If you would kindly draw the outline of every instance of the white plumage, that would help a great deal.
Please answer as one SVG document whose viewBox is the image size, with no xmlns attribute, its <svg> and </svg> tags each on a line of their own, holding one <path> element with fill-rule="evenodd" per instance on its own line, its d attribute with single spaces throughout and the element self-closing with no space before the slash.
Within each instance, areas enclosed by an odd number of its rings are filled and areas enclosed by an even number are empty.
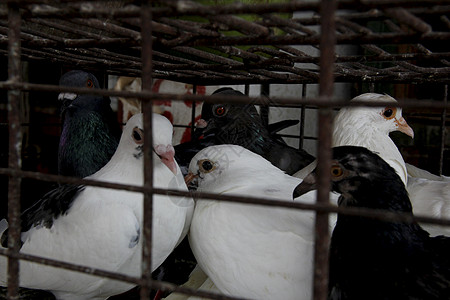
<svg viewBox="0 0 450 300">
<path fill-rule="evenodd" d="M 36 221 L 27 232 L 23 232 L 21 253 L 25 253 L 134 276 L 141 276 L 143 197 L 140 193 L 87 186 L 74 196 L 68 209 L 49 217 L 52 224 Z M 132 284 L 107 279 L 76 272 L 20 261 L 20 285 L 24 287 L 49 290 L 59 299 L 105 299 L 111 295 L 118 294 L 132 288 Z M 194 204 L 192 199 L 155 195 L 154 202 L 152 269 L 156 269 L 172 251 L 176 245 L 183 237 L 189 226 Z M 142 146 L 143 140 L 142 113 L 131 117 L 124 129 L 118 148 L 108 164 L 88 178 L 101 181 L 143 186 L 143 163 Z M 168 152 L 154 153 L 154 187 L 187 190 L 179 168 L 175 166 L 176 176 L 168 167 L 173 167 L 170 162 L 171 149 L 172 127 L 168 119 L 154 113 L 153 118 L 153 148 L 165 148 Z M 6 285 L 6 257 L 0 256 L 0 285 Z M 43 200 L 40 204 L 31 208 L 42 214 Z M 48 203 L 60 200 L 47 198 Z M 33 211 L 25 213 L 31 215 Z"/>
<path fill-rule="evenodd" d="M 400 131 L 412 137 L 414 136 L 413 132 L 402 116 L 402 109 L 391 107 L 347 107 L 340 110 L 334 119 L 333 146 L 341 146 L 348 145 L 365 147 L 379 155 L 395 169 L 406 186 L 413 206 L 414 214 L 441 218 L 450 218 L 450 183 L 446 177 L 434 175 L 426 171 L 405 163 L 400 152 L 388 134 L 394 131 Z M 352 101 L 397 102 L 394 98 L 387 95 L 368 93 L 355 97 Z M 450 228 L 428 224 L 420 224 L 432 235 L 450 235 Z M 415 176 L 408 176 L 408 173 L 415 174 Z M 422 178 L 416 176 L 427 176 Z"/>
<path fill-rule="evenodd" d="M 300 300 L 311 299 L 313 260 L 314 226 L 314 212 L 302 210 L 235 203 L 215 200 L 197 200 L 189 236 L 192 250 L 201 268 L 215 284 L 220 291 L 226 294 L 254 299 L 291 299 Z M 190 177 L 197 176 L 198 191 L 230 195 L 240 195 L 286 201 L 293 201 L 293 191 L 302 180 L 288 175 L 260 156 L 236 145 L 222 145 L 205 148 L 192 159 L 189 169 Z M 311 193 L 294 200 L 309 203 L 315 203 L 315 194 Z"/>
<path fill-rule="evenodd" d="M 333 147 L 346 145 L 363 146 L 380 155 L 388 164 L 395 169 L 405 184 L 407 183 L 407 172 L 404 160 L 397 147 L 389 136 L 389 132 L 400 131 L 412 137 L 414 136 L 413 131 L 402 116 L 402 109 L 393 107 L 383 107 L 379 108 L 367 107 L 347 107 L 341 109 L 335 117 L 333 131 Z M 377 102 L 397 102 L 391 96 L 372 93 L 367 93 L 357 96 L 350 101 L 355 102 L 368 101 Z"/>
</svg>

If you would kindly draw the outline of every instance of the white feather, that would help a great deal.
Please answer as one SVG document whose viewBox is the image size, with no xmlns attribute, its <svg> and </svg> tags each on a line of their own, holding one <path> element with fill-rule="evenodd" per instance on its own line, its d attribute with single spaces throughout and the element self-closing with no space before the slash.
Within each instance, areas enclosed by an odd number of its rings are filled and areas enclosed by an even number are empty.
<svg viewBox="0 0 450 300">
<path fill-rule="evenodd" d="M 23 245 L 20 252 L 133 276 L 141 276 L 141 270 L 143 207 L 143 195 L 139 193 L 88 186 L 76 196 L 66 215 L 57 218 L 51 227 L 33 227 L 22 235 Z M 104 299 L 132 288 L 133 284 L 125 283 L 67 270 L 21 261 L 20 266 L 20 285 L 24 287 L 49 290 L 59 299 Z M 172 251 L 185 232 L 191 218 L 194 204 L 191 198 L 176 198 L 160 195 L 154 195 L 153 214 L 152 270 L 156 269 Z M 101 181 L 143 186 L 143 159 L 140 148 L 133 139 L 133 130 L 136 126 L 142 130 L 142 113 L 131 117 L 124 129 L 118 148 L 108 164 L 88 178 Z M 181 171 L 176 176 L 154 155 L 154 187 L 187 190 L 185 184 L 180 184 Z M 154 114 L 153 130 L 154 144 L 171 144 L 172 126 L 168 120 L 161 116 Z M 6 258 L 2 256 L 0 260 L 0 284 L 6 284 Z"/>
<path fill-rule="evenodd" d="M 390 166 L 394 168 L 407 187 L 408 191 L 415 215 L 446 218 L 450 218 L 450 182 L 446 176 L 437 176 L 413 166 L 405 164 L 402 156 L 395 144 L 389 136 L 390 132 L 396 131 L 401 129 L 398 125 L 398 120 L 402 118 L 402 110 L 398 107 L 395 118 L 387 119 L 383 117 L 382 113 L 385 108 L 363 107 L 353 108 L 350 107 L 341 109 L 334 119 L 333 146 L 341 146 L 346 145 L 361 146 L 365 147 L 381 156 Z M 395 98 L 385 95 L 366 93 L 355 98 L 351 101 L 373 101 L 371 102 L 387 101 L 396 102 Z M 450 235 L 450 228 L 445 226 L 439 226 L 423 223 L 422 227 L 433 235 L 440 235 L 438 234 Z M 410 127 L 408 132 L 413 132 Z M 413 177 L 407 175 L 413 173 Z"/>
<path fill-rule="evenodd" d="M 314 212 L 303 210 L 234 203 L 225 201 L 209 200 L 197 200 L 189 236 L 192 250 L 200 266 L 220 291 L 226 294 L 254 299 L 311 299 L 314 233 Z M 198 191 L 222 194 L 265 198 L 292 202 L 293 191 L 302 180 L 288 175 L 260 156 L 239 146 L 231 145 L 221 145 L 206 148 L 199 152 L 191 162 L 189 171 L 194 174 L 199 174 L 198 183 Z M 208 159 L 214 162 L 215 169 L 209 174 L 198 170 L 203 159 Z M 306 203 L 315 203 L 315 197 L 313 192 L 294 200 Z"/>
</svg>

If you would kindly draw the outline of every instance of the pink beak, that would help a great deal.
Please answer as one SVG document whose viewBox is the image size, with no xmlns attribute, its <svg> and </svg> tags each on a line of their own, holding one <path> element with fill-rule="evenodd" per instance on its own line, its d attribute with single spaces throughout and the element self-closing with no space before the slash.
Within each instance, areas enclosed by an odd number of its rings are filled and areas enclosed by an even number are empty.
<svg viewBox="0 0 450 300">
<path fill-rule="evenodd" d="M 174 159 L 175 151 L 172 145 L 155 145 L 154 149 L 156 153 L 160 158 L 163 163 L 176 175 L 177 173 L 177 165 Z"/>
<path fill-rule="evenodd" d="M 414 138 L 414 132 L 412 128 L 411 128 L 403 117 L 401 117 L 398 121 L 396 118 L 395 122 L 397 123 L 399 131 L 404 133 L 412 138 Z"/>
</svg>

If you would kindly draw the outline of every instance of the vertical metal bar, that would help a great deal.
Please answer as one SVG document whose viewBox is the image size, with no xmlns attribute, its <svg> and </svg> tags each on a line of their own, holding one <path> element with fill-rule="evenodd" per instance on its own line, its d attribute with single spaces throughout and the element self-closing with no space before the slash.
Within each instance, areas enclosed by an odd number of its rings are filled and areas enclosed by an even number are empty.
<svg viewBox="0 0 450 300">
<path fill-rule="evenodd" d="M 299 135 L 300 135 L 299 145 L 299 149 L 303 149 L 304 143 L 304 134 L 305 118 L 306 106 L 304 105 L 301 106 L 300 126 L 300 131 Z M 304 99 L 306 98 L 306 94 L 307 84 L 303 84 L 302 87 L 302 99 Z"/>
<path fill-rule="evenodd" d="M 196 101 L 192 101 L 191 118 L 191 141 L 193 140 L 194 136 L 195 125 L 196 111 Z M 193 94 L 197 94 L 197 86 L 195 83 L 193 86 Z"/>
<path fill-rule="evenodd" d="M 439 168 L 439 175 L 442 175 L 443 170 L 444 158 L 445 141 L 446 135 L 446 117 L 447 111 L 445 107 L 442 112 L 441 119 L 441 133 L 440 131 L 441 137 L 440 151 Z M 445 85 L 444 90 L 444 103 L 447 104 L 448 100 L 448 85 Z"/>
<path fill-rule="evenodd" d="M 249 91 L 250 87 L 249 89 L 249 84 L 245 84 L 245 88 L 244 93 L 245 95 L 249 96 Z"/>
<path fill-rule="evenodd" d="M 144 220 L 143 222 L 144 228 L 143 233 L 144 237 L 142 255 L 142 278 L 146 284 L 142 285 L 140 295 L 141 299 L 149 299 L 151 294 L 152 250 L 152 228 L 153 206 L 153 192 L 144 194 L 143 216 Z M 142 72 L 142 90 L 151 91 L 152 81 L 152 20 L 151 1 L 143 1 L 141 9 L 141 36 L 142 42 L 141 46 Z M 153 185 L 153 158 L 152 143 L 153 139 L 152 130 L 152 103 L 151 99 L 145 99 L 143 105 L 144 125 L 143 123 L 145 137 L 144 150 L 144 186 L 152 191 Z"/>
<path fill-rule="evenodd" d="M 335 18 L 336 0 L 321 0 L 321 15 L 320 63 L 319 88 L 319 96 L 324 99 L 331 99 L 333 95 L 334 77 L 335 43 L 336 43 L 334 16 Z M 314 285 L 313 292 L 315 300 L 326 300 L 328 295 L 329 255 L 329 230 L 328 213 L 320 213 L 316 213 L 315 235 L 314 270 Z M 318 185 L 317 202 L 326 205 L 329 201 L 331 156 L 332 109 L 333 108 L 320 108 L 318 114 L 319 130 L 318 153 Z"/>
<path fill-rule="evenodd" d="M 8 71 L 10 82 L 21 82 L 21 44 L 20 37 L 21 17 L 18 3 L 10 2 L 8 5 Z M 8 93 L 8 111 L 9 133 L 9 160 L 8 165 L 10 169 L 21 169 L 21 158 L 22 136 L 20 124 L 20 109 L 19 104 L 21 97 L 21 90 L 10 90 Z M 8 187 L 8 213 L 9 225 L 8 246 L 10 253 L 18 253 L 20 249 L 20 193 L 21 177 L 10 177 Z M 10 257 L 8 259 L 7 295 L 8 299 L 19 299 L 18 291 L 19 283 L 19 259 Z"/>
<path fill-rule="evenodd" d="M 261 105 L 260 108 L 260 114 L 262 122 L 265 127 L 267 127 L 269 122 L 269 106 L 267 105 Z M 262 84 L 261 87 L 260 93 L 265 96 L 270 97 L 270 85 L 268 84 Z"/>
</svg>

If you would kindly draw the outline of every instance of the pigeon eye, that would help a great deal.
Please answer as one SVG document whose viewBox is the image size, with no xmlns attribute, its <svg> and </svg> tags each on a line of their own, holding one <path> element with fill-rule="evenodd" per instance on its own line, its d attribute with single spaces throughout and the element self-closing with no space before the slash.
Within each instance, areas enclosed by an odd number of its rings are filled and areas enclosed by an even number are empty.
<svg viewBox="0 0 450 300">
<path fill-rule="evenodd" d="M 225 107 L 223 106 L 219 106 L 215 108 L 214 113 L 215 115 L 220 117 L 221 116 L 225 115 L 226 111 Z"/>
<path fill-rule="evenodd" d="M 394 116 L 395 118 L 396 112 L 396 108 L 392 108 L 386 107 L 388 108 L 385 108 L 382 114 L 387 120 L 388 118 L 388 120 L 393 118 Z"/>
<path fill-rule="evenodd" d="M 138 144 L 142 144 L 143 142 L 143 131 L 137 127 L 136 126 L 133 130 L 132 137 L 133 135 L 133 140 Z"/>
<path fill-rule="evenodd" d="M 331 174 L 332 178 L 336 178 L 342 176 L 344 172 L 342 168 L 338 165 L 334 164 L 336 165 L 332 165 L 331 170 Z"/>
<path fill-rule="evenodd" d="M 215 165 L 209 160 L 205 159 L 198 162 L 199 166 L 201 172 L 205 173 L 208 173 L 214 170 L 215 169 Z"/>
<path fill-rule="evenodd" d="M 89 88 L 93 88 L 94 86 L 94 84 L 92 80 L 90 79 L 88 79 L 86 83 L 86 86 Z"/>
</svg>

